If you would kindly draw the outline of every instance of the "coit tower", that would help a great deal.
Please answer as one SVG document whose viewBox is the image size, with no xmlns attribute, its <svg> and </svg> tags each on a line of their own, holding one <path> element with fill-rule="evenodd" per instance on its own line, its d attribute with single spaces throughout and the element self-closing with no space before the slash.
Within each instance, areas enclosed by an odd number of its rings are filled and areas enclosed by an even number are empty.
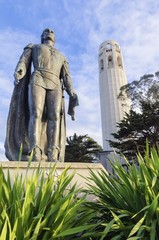
<svg viewBox="0 0 159 240">
<path fill-rule="evenodd" d="M 99 52 L 99 78 L 100 92 L 101 114 L 102 126 L 103 148 L 104 151 L 113 151 L 109 144 L 108 140 L 113 140 L 113 136 L 110 134 L 117 132 L 117 128 L 116 124 L 122 120 L 126 111 L 127 113 L 130 109 L 130 105 L 129 101 L 124 107 L 121 101 L 117 97 L 120 91 L 120 87 L 127 84 L 127 80 L 124 68 L 123 59 L 121 49 L 117 41 L 109 40 L 104 42 L 100 45 Z"/>
</svg>

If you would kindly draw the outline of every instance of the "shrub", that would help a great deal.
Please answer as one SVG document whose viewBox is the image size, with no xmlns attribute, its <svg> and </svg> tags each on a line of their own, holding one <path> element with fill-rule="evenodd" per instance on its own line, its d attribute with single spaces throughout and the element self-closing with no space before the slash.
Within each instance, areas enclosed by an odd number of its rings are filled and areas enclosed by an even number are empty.
<svg viewBox="0 0 159 240">
<path fill-rule="evenodd" d="M 69 186 L 74 174 L 68 175 L 68 169 L 65 169 L 61 175 L 57 177 L 55 165 L 48 174 L 45 170 L 40 170 L 40 165 L 37 170 L 35 170 L 30 176 L 27 171 L 25 177 L 19 174 L 17 168 L 17 174 L 13 180 L 8 170 L 7 177 L 6 177 L 1 166 L 0 171 L 0 239 L 7 240 L 31 240 L 72 239 L 80 239 L 83 233 L 92 229 L 94 225 L 87 224 L 90 220 L 92 216 L 92 210 L 85 209 L 84 204 L 86 195 L 78 196 L 81 190 L 76 188 L 76 184 L 72 186 Z"/>
<path fill-rule="evenodd" d="M 89 194 L 94 194 L 97 198 L 97 202 L 87 202 L 87 207 L 92 208 L 96 210 L 96 217 L 94 218 L 94 222 L 101 221 L 101 225 L 97 228 L 93 239 L 104 239 L 115 240 L 120 239 L 135 240 L 139 239 L 146 240 L 159 240 L 159 155 L 157 150 L 153 149 L 149 151 L 148 145 L 146 151 L 144 158 L 138 153 L 138 167 L 135 163 L 131 165 L 125 158 L 127 169 L 121 165 L 120 161 L 116 159 L 112 166 L 116 175 L 111 174 L 111 175 L 104 171 L 99 172 L 97 176 L 91 169 L 90 172 L 90 176 L 88 184 L 89 186 Z"/>
<path fill-rule="evenodd" d="M 61 240 L 72 240 L 76 239 L 93 240 L 135 240 L 139 239 L 146 240 L 159 240 L 159 155 L 157 150 L 153 149 L 149 150 L 148 145 L 144 157 L 138 154 L 138 165 L 129 163 L 125 158 L 126 168 L 122 166 L 119 159 L 111 163 L 115 173 L 109 175 L 105 170 L 101 171 L 96 174 L 90 168 L 90 176 L 87 180 L 89 189 L 83 193 L 83 189 L 77 189 L 76 184 L 70 185 L 74 174 L 69 175 L 67 168 L 57 177 L 56 165 L 48 172 L 40 169 L 40 165 L 30 176 L 27 170 L 25 177 L 17 173 L 13 181 L 8 170 L 7 177 L 5 177 L 2 167 L 0 170 L 0 239 L 7 240 L 52 240 L 56 239 Z M 86 199 L 87 194 L 95 197 L 93 202 Z"/>
</svg>

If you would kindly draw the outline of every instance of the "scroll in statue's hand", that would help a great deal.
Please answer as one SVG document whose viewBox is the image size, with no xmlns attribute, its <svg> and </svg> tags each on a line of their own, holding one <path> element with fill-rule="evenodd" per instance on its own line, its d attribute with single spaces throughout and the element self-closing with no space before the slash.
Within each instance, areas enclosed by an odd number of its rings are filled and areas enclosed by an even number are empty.
<svg viewBox="0 0 159 240">
<path fill-rule="evenodd" d="M 70 95 L 71 98 L 75 98 L 76 97 L 76 93 L 72 91 L 69 95 Z"/>
<path fill-rule="evenodd" d="M 69 101 L 68 114 L 71 115 L 72 120 L 75 120 L 74 114 L 75 116 L 74 108 L 79 105 L 78 97 L 77 94 L 74 93 L 71 97 L 70 95 Z"/>
</svg>

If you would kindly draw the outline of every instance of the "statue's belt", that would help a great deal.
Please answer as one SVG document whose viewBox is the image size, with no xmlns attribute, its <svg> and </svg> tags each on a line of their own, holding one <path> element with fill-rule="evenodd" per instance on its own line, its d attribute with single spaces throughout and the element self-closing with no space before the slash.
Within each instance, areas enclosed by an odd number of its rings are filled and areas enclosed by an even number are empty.
<svg viewBox="0 0 159 240">
<path fill-rule="evenodd" d="M 53 72 L 48 69 L 38 68 L 37 67 L 34 71 L 34 73 L 40 74 L 43 78 L 45 78 L 50 81 L 53 82 L 55 83 L 53 84 L 60 85 L 59 76 Z M 56 80 L 55 78 L 56 76 Z"/>
<path fill-rule="evenodd" d="M 53 76 L 60 77 L 58 75 L 49 69 L 44 68 L 46 69 L 42 68 L 35 68 L 34 71 L 35 73 L 36 71 L 41 73 L 43 75 L 48 74 L 46 73 L 50 74 L 55 75 Z"/>
</svg>

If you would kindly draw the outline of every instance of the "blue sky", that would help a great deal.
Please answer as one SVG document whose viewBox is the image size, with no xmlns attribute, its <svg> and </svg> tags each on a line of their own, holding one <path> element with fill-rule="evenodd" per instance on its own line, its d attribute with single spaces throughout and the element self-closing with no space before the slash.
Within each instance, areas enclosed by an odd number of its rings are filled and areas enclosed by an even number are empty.
<svg viewBox="0 0 159 240">
<path fill-rule="evenodd" d="M 102 144 L 99 91 L 98 74 L 98 53 L 99 45 L 104 41 L 112 39 L 118 42 L 122 49 L 127 78 L 129 82 L 140 77 L 146 73 L 154 73 L 159 70 L 158 66 L 159 60 L 159 1 L 149 0 L 66 0 L 0 0 L 0 64 L 0 130 L 0 160 L 5 159 L 3 146 L 6 132 L 6 124 L 9 106 L 10 101 L 13 89 L 13 75 L 15 67 L 24 47 L 29 43 L 39 43 L 42 31 L 47 27 L 52 28 L 56 36 L 56 42 L 55 47 L 63 53 L 69 61 L 71 74 L 74 87 L 79 97 L 80 106 L 76 110 L 76 121 L 72 122 L 69 116 L 67 118 L 67 136 L 73 135 L 76 131 L 77 134 L 87 134 L 95 139 L 100 144 Z"/>
</svg>

